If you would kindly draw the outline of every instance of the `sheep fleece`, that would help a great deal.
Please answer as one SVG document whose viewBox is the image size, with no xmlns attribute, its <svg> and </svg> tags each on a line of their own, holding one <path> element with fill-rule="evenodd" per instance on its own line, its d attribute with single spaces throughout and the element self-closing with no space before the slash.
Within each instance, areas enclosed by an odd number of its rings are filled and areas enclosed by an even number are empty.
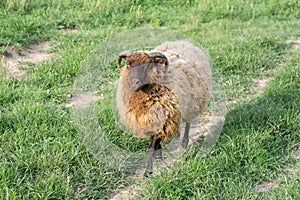
<svg viewBox="0 0 300 200">
<path fill-rule="evenodd" d="M 120 121 L 125 127 L 133 132 L 138 138 L 148 138 L 154 134 L 158 134 L 161 139 L 166 142 L 172 137 L 176 135 L 181 121 L 186 122 L 190 122 L 201 113 L 205 110 L 210 95 L 212 74 L 210 67 L 209 59 L 201 49 L 186 41 L 175 41 L 171 42 L 166 42 L 152 50 L 158 51 L 164 54 L 168 59 L 169 63 L 168 70 L 161 76 L 155 80 L 155 76 L 148 88 L 135 92 L 131 92 L 130 88 L 127 82 L 128 69 L 123 68 L 116 93 L 116 104 L 120 119 Z"/>
</svg>

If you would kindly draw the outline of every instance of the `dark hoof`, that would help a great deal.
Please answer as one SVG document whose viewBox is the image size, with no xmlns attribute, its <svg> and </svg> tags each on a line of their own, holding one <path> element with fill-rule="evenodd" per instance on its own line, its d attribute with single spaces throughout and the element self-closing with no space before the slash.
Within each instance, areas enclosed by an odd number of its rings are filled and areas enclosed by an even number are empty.
<svg viewBox="0 0 300 200">
<path fill-rule="evenodd" d="M 144 174 L 144 177 L 147 178 L 154 173 L 152 172 L 147 172 L 147 170 Z"/>
</svg>

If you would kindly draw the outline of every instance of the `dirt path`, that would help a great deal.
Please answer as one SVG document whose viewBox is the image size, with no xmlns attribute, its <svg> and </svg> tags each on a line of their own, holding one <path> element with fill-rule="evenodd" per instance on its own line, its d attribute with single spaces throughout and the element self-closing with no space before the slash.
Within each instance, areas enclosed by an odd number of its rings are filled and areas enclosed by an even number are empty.
<svg viewBox="0 0 300 200">
<path fill-rule="evenodd" d="M 130 179 L 132 179 L 135 184 L 130 185 L 126 187 L 122 187 L 115 190 L 109 198 L 109 200 L 122 200 L 135 199 L 135 197 L 140 189 L 140 185 L 144 178 L 143 173 L 143 171 L 137 173 L 133 175 L 131 175 Z M 180 146 L 182 139 L 182 135 L 181 138 L 174 143 L 172 143 L 169 147 L 168 145 L 168 150 L 163 151 L 163 156 L 165 153 L 170 154 L 174 153 L 176 156 L 173 157 L 169 156 L 163 160 L 163 164 L 162 162 L 163 167 L 155 166 L 154 167 L 153 171 L 154 175 L 158 175 L 161 169 L 171 166 L 175 162 L 181 161 L 180 160 L 181 150 L 183 150 Z M 189 145 L 190 146 L 191 146 L 201 137 L 209 136 L 208 135 L 208 131 L 210 124 L 211 126 L 210 121 L 211 121 L 218 118 L 214 118 L 206 114 L 205 118 L 206 124 L 202 125 L 201 127 L 195 126 L 191 126 L 190 130 Z"/>
<path fill-rule="evenodd" d="M 291 44 L 291 48 L 295 50 L 299 49 L 300 47 L 300 36 L 299 36 L 295 39 L 289 39 L 284 42 L 287 44 Z"/>
<path fill-rule="evenodd" d="M 123 188 L 119 188 L 118 190 L 114 191 L 112 195 L 109 198 L 109 200 L 129 200 L 134 199 L 137 195 L 138 191 L 141 189 L 137 184 L 133 184 Z M 140 176 L 136 176 L 132 177 L 132 178 L 136 179 L 136 183 L 138 181 L 142 181 L 142 173 Z"/>
<path fill-rule="evenodd" d="M 1 47 L 4 49 L 5 55 L 0 54 L 0 58 L 3 66 L 4 66 L 3 73 L 4 76 L 10 75 L 11 76 L 18 80 L 22 79 L 26 74 L 29 63 L 33 63 L 36 64 L 44 61 L 49 59 L 55 55 L 52 53 L 46 53 L 46 52 L 50 47 L 49 43 L 46 42 L 44 43 L 30 45 L 25 48 L 21 50 L 17 50 L 16 48 L 9 47 L 11 46 Z"/>
<path fill-rule="evenodd" d="M 76 91 L 74 95 L 70 94 L 68 94 L 69 99 L 70 99 L 68 103 L 67 102 L 66 107 L 72 107 L 76 109 L 77 108 L 81 108 L 89 106 L 92 102 L 102 99 L 103 99 L 103 96 L 99 95 L 101 96 L 96 95 L 96 93 L 88 92 L 84 92 L 86 93 Z"/>
</svg>

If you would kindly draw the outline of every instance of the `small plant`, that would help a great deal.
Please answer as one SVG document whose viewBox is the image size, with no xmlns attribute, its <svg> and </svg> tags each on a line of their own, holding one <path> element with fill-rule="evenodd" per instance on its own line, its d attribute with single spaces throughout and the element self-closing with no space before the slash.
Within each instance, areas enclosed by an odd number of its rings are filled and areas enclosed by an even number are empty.
<svg viewBox="0 0 300 200">
<path fill-rule="evenodd" d="M 12 54 L 3 47 L 1 47 L 0 50 L 0 54 L 1 54 L 6 57 L 10 57 L 11 55 Z"/>
</svg>

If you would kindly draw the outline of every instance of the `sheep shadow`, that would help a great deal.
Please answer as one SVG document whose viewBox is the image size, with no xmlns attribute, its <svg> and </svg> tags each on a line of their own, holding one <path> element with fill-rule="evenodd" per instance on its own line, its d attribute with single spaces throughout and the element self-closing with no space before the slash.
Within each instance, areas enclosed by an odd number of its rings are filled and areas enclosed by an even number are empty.
<svg viewBox="0 0 300 200">
<path fill-rule="evenodd" d="M 293 89 L 286 89 L 288 90 L 268 91 L 262 95 L 253 99 L 248 102 L 244 103 L 229 111 L 226 115 L 226 120 L 224 126 L 224 130 L 227 135 L 235 137 L 235 132 L 229 132 L 225 129 L 237 129 L 235 130 L 243 129 L 247 129 L 250 127 L 257 131 L 265 130 L 269 129 L 272 130 L 269 134 L 281 140 L 283 147 L 288 145 L 289 142 L 299 142 L 300 136 L 299 122 L 300 94 L 299 90 Z"/>
<path fill-rule="evenodd" d="M 300 114 L 299 110 L 300 106 L 300 92 L 296 89 L 275 89 L 273 87 L 267 89 L 263 94 L 237 106 L 226 113 L 226 120 L 223 129 L 215 149 L 212 155 L 218 156 L 220 154 L 231 160 L 222 166 L 222 171 L 229 171 L 254 181 L 254 185 L 274 179 L 286 167 L 288 163 L 293 163 L 297 161 L 291 154 L 296 149 L 300 147 Z"/>
</svg>

